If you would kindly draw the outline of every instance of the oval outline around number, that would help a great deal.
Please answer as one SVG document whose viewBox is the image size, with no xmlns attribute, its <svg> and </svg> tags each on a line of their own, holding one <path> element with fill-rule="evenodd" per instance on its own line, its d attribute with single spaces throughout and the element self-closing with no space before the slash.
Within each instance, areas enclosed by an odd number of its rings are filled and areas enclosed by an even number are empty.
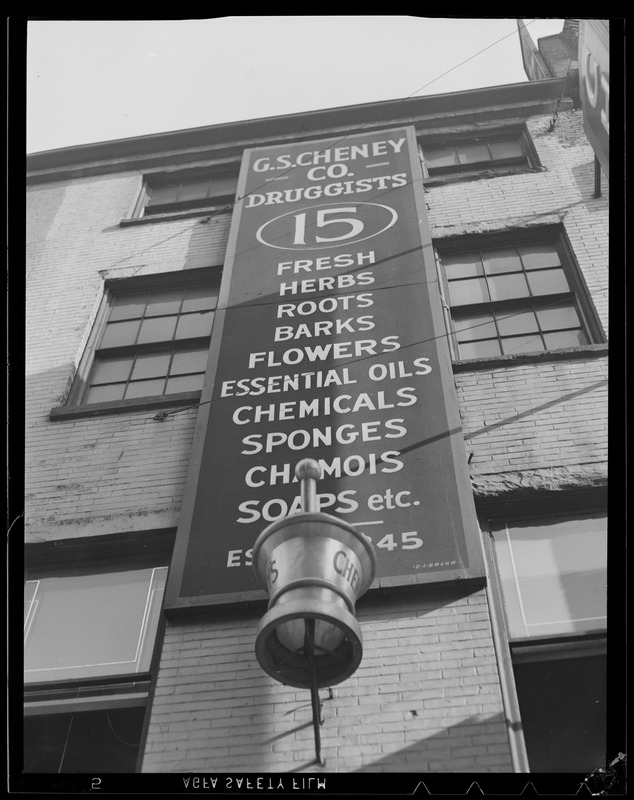
<svg viewBox="0 0 634 800">
<path fill-rule="evenodd" d="M 305 207 L 285 213 L 269 220 L 259 227 L 256 233 L 256 239 L 262 244 L 275 249 L 292 250 L 301 250 L 330 249 L 334 247 L 340 247 L 358 243 L 374 237 L 384 232 L 394 225 L 398 217 L 397 211 L 393 208 L 383 204 L 366 202 L 339 203 L 328 203 Z M 291 247 L 276 245 L 266 242 L 260 235 L 263 230 L 270 224 L 285 217 L 311 210 L 319 208 L 326 208 L 355 205 L 374 206 L 386 209 L 392 216 L 391 221 L 383 228 L 375 233 L 360 238 L 332 244 L 317 245 L 313 246 L 303 245 Z"/>
</svg>

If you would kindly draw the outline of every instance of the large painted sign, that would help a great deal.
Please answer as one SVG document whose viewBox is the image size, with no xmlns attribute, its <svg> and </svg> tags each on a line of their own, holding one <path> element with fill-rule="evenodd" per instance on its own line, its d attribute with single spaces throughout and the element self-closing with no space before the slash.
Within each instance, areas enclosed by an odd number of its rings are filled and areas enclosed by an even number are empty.
<svg viewBox="0 0 634 800">
<path fill-rule="evenodd" d="M 583 112 L 584 128 L 601 166 L 609 180 L 609 105 L 610 95 L 609 72 L 609 23 L 605 20 L 587 20 L 580 20 L 579 43 L 579 66 L 580 90 Z"/>
<path fill-rule="evenodd" d="M 530 34 L 522 19 L 517 19 L 518 31 L 523 64 L 525 73 L 530 81 L 550 79 L 552 76 Z"/>
<path fill-rule="evenodd" d="M 419 158 L 413 128 L 400 128 L 250 150 L 244 155 L 207 374 L 167 596 L 167 608 L 240 601 L 261 596 L 251 566 L 252 547 L 259 533 L 272 522 L 301 510 L 299 485 L 293 474 L 296 463 L 307 457 L 319 460 L 324 477 L 317 485 L 319 510 L 342 518 L 372 540 L 378 557 L 376 587 L 481 576 L 484 572 L 442 314 L 435 262 L 427 223 Z"/>
</svg>

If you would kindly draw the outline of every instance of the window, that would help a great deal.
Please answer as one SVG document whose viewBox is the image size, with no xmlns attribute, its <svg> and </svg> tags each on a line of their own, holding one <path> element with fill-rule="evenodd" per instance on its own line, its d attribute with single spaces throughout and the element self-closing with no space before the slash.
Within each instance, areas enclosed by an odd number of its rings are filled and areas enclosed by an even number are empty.
<svg viewBox="0 0 634 800">
<path fill-rule="evenodd" d="M 115 572 L 90 571 L 79 575 L 69 572 L 27 581 L 25 587 L 24 646 L 24 674 L 26 683 L 83 679 L 149 671 L 153 644 L 159 618 L 167 567 L 156 567 Z"/>
<path fill-rule="evenodd" d="M 490 527 L 498 582 L 504 607 L 506 632 L 509 643 L 524 735 L 531 772 L 589 772 L 606 763 L 606 655 L 605 638 L 607 610 L 607 525 L 605 513 L 593 513 L 544 518 L 531 518 L 494 523 Z"/>
<path fill-rule="evenodd" d="M 135 772 L 145 715 L 167 571 L 171 538 L 159 533 L 149 542 L 126 545 L 131 536 L 92 537 L 96 540 L 65 546 L 73 551 L 59 566 L 60 555 L 45 544 L 38 558 L 38 565 L 27 571 L 24 593 L 24 771 L 29 773 L 108 772 Z M 98 553 L 92 565 L 69 567 L 67 562 L 80 563 L 93 551 Z M 157 552 L 150 562 L 144 554 L 149 548 Z M 130 559 L 122 563 L 120 553 L 124 547 Z"/>
<path fill-rule="evenodd" d="M 211 174 L 202 174 L 198 171 L 179 175 L 167 175 L 147 176 L 143 190 L 135 211 L 134 217 L 148 217 L 159 218 L 166 215 L 186 215 L 191 216 L 223 208 L 234 202 L 237 185 L 237 170 L 217 171 Z"/>
<path fill-rule="evenodd" d="M 24 757 L 23 772 L 28 773 L 135 773 L 145 711 L 145 706 L 87 711 L 69 711 L 65 713 L 30 715 L 24 718 Z"/>
<path fill-rule="evenodd" d="M 451 245 L 443 244 L 440 256 L 445 288 L 445 298 L 450 311 L 453 345 L 457 359 L 489 358 L 587 345 L 599 340 L 599 329 L 585 300 L 578 274 L 573 268 L 572 258 L 559 235 L 551 233 L 508 240 L 469 237 L 469 244 L 456 242 Z"/>
<path fill-rule="evenodd" d="M 447 179 L 456 180 L 478 177 L 509 174 L 539 168 L 538 157 L 531 140 L 526 130 L 514 127 L 504 131 L 473 134 L 467 138 L 451 138 L 426 140 L 422 141 L 421 151 L 426 174 L 426 183 L 443 182 Z"/>
<path fill-rule="evenodd" d="M 87 379 L 80 381 L 69 399 L 78 404 L 93 404 L 196 392 L 202 388 L 219 285 L 219 271 L 193 270 L 191 274 L 179 273 L 167 274 L 137 281 L 132 279 L 108 283 L 102 321 L 97 327 L 92 363 L 85 368 Z"/>
<path fill-rule="evenodd" d="M 605 630 L 607 595 L 607 533 L 606 516 L 601 515 L 552 519 L 533 519 L 500 525 L 493 529 L 493 540 L 508 624 L 509 637 L 515 642 L 540 637 L 590 633 Z"/>
</svg>

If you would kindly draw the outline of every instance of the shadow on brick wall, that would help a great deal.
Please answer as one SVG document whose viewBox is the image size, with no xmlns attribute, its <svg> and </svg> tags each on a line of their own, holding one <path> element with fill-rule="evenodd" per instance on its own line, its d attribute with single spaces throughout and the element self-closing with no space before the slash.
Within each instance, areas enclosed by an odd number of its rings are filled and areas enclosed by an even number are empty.
<svg viewBox="0 0 634 800">
<path fill-rule="evenodd" d="M 590 156 L 587 163 L 575 165 L 570 169 L 570 173 L 577 187 L 582 199 L 580 203 L 584 205 L 584 212 L 593 215 L 606 213 L 607 209 L 608 194 L 608 184 L 604 174 L 602 173 L 601 193 L 603 197 L 603 202 L 597 202 L 597 198 L 594 197 L 594 160 Z M 607 224 L 604 229 L 600 228 L 595 233 L 605 232 L 607 236 Z"/>
<path fill-rule="evenodd" d="M 462 773 L 513 772 L 505 717 L 501 712 L 490 716 L 473 715 L 430 736 L 425 736 L 422 730 L 420 738 L 408 746 L 396 750 L 360 768 L 354 772 L 405 772 L 415 775 L 420 772 L 422 776 L 427 773 Z M 407 722 L 403 722 L 403 728 L 407 728 Z"/>
<path fill-rule="evenodd" d="M 23 384 L 28 408 L 26 414 L 17 397 L 12 405 L 12 454 L 8 475 L 23 475 L 22 495 L 16 490 L 14 517 L 25 515 L 25 534 L 29 542 L 125 531 L 171 528 L 177 519 L 191 432 L 196 411 L 192 408 L 177 416 L 168 429 L 154 419 L 155 409 L 138 409 L 126 414 L 111 414 L 95 417 L 50 419 L 50 411 L 64 407 L 74 375 L 72 362 L 31 374 Z M 18 381 L 19 367 L 16 363 L 14 381 Z M 18 418 L 20 412 L 25 415 L 21 425 Z"/>
<path fill-rule="evenodd" d="M 211 266 L 219 266 L 223 264 L 227 242 L 230 218 L 227 213 L 199 220 L 192 228 L 182 269 L 193 269 Z"/>
</svg>

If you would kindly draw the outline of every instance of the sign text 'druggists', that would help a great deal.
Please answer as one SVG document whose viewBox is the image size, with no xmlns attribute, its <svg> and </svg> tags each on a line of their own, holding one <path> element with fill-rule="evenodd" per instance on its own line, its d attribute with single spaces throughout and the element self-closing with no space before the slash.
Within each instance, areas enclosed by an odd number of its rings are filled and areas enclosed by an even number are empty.
<svg viewBox="0 0 634 800">
<path fill-rule="evenodd" d="M 214 332 L 207 390 L 209 403 L 195 476 L 191 478 L 193 504 L 179 531 L 172 598 L 230 596 L 256 589 L 250 568 L 252 545 L 268 523 L 302 510 L 294 465 L 305 456 L 318 459 L 324 476 L 318 485 L 318 509 L 340 516 L 372 539 L 377 551 L 379 579 L 405 582 L 475 574 L 481 568 L 471 542 L 473 519 L 449 361 L 444 338 L 432 249 L 424 214 L 420 169 L 413 130 L 407 128 L 247 151 L 244 158 L 223 283 L 224 305 Z"/>
</svg>

